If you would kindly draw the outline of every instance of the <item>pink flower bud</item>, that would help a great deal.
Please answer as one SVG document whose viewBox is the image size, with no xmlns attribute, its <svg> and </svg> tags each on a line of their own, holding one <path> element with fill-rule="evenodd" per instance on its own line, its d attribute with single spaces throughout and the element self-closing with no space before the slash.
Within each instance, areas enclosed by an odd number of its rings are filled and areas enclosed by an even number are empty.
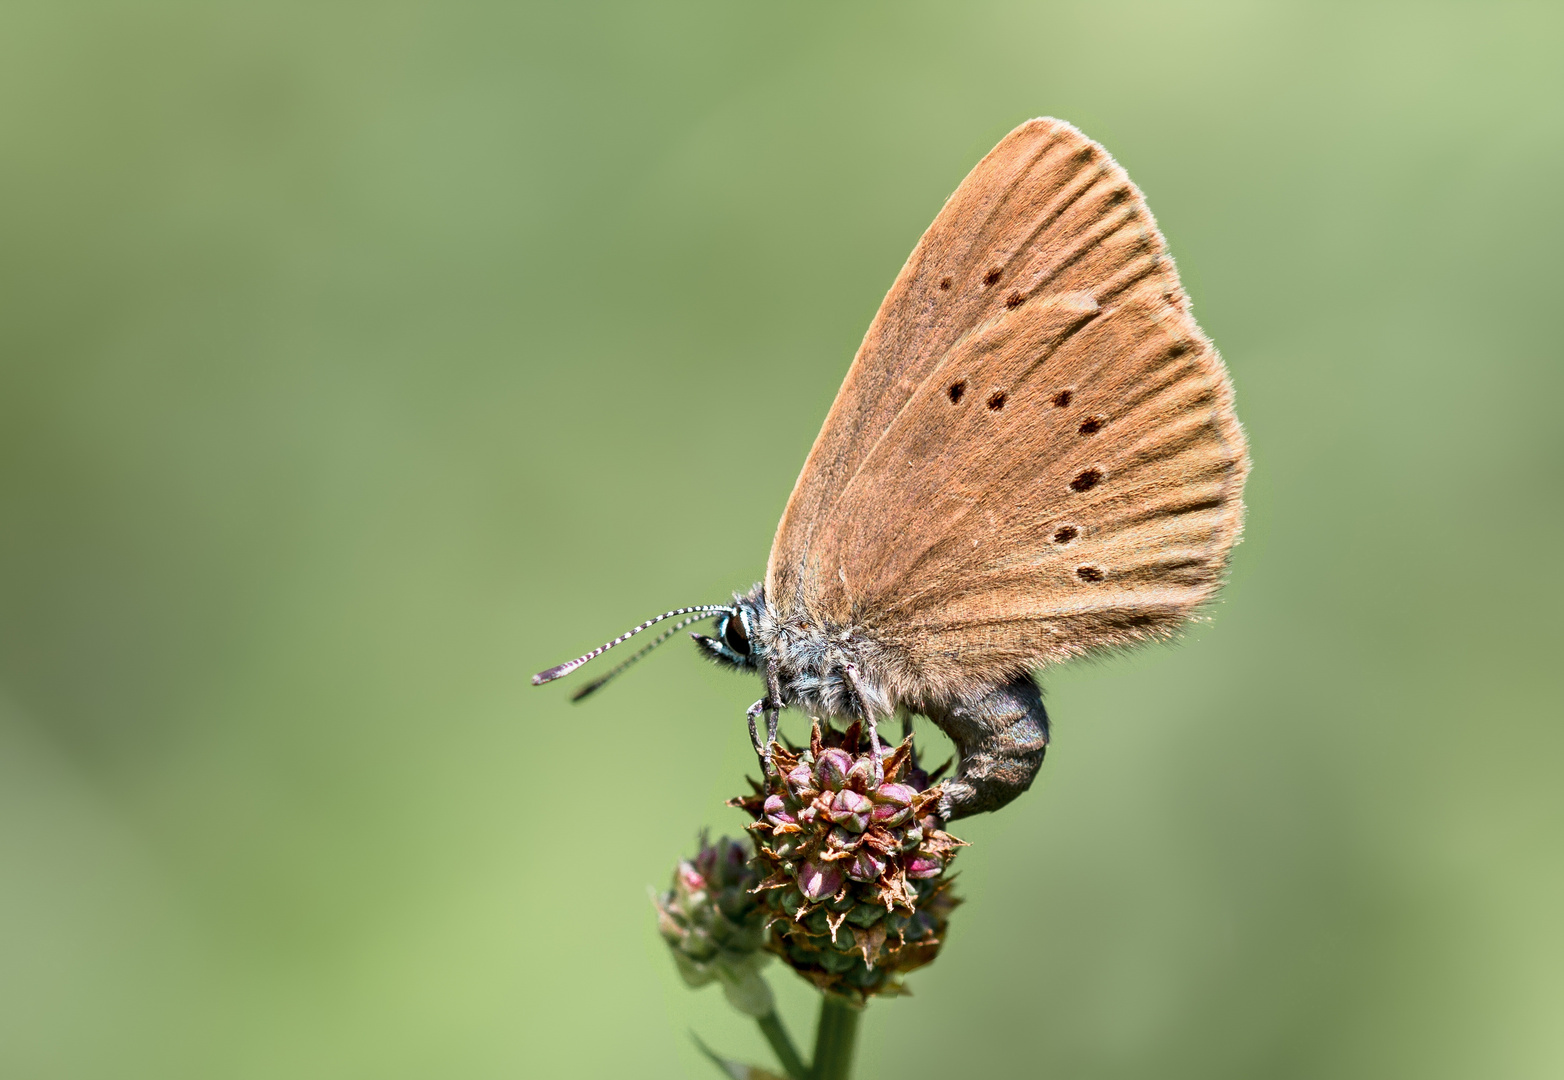
<svg viewBox="0 0 1564 1080">
<path fill-rule="evenodd" d="M 686 892 L 691 894 L 701 892 L 706 888 L 706 877 L 698 871 L 694 865 L 686 861 L 681 861 L 676 868 L 675 876 L 678 884 Z"/>
<path fill-rule="evenodd" d="M 834 864 L 810 861 L 803 864 L 798 873 L 798 884 L 805 897 L 814 902 L 835 893 L 841 888 L 844 879 L 841 871 Z"/>
<path fill-rule="evenodd" d="M 815 772 L 821 787 L 834 791 L 839 790 L 845 786 L 848 774 L 853 764 L 853 758 L 842 749 L 832 748 L 822 752 L 816 765 Z"/>
<path fill-rule="evenodd" d="M 858 843 L 860 836 L 840 826 L 832 826 L 825 838 L 827 846 L 834 850 L 843 851 L 851 849 Z"/>
<path fill-rule="evenodd" d="M 905 865 L 906 876 L 911 879 L 927 879 L 939 876 L 943 870 L 942 862 L 936 858 L 925 856 L 914 855 L 907 859 Z"/>
<path fill-rule="evenodd" d="M 831 801 L 827 816 L 835 823 L 852 832 L 862 832 L 868 825 L 873 808 L 871 800 L 847 787 L 836 792 Z"/>
<path fill-rule="evenodd" d="M 897 783 L 886 783 L 872 794 L 875 801 L 872 820 L 876 823 L 892 827 L 901 825 L 911 818 L 913 800 L 918 793 L 910 786 Z"/>
<path fill-rule="evenodd" d="M 764 813 L 767 821 L 774 826 L 797 823 L 795 816 L 788 811 L 785 803 L 781 796 L 773 794 L 768 797 L 764 804 Z"/>
<path fill-rule="evenodd" d="M 852 879 L 863 882 L 870 882 L 878 880 L 885 870 L 887 865 L 885 859 L 868 847 L 861 847 L 850 861 L 847 874 Z"/>
<path fill-rule="evenodd" d="M 872 786 L 873 768 L 871 759 L 864 757 L 856 760 L 849 771 L 847 779 L 848 785 L 860 792 L 866 791 Z"/>
</svg>

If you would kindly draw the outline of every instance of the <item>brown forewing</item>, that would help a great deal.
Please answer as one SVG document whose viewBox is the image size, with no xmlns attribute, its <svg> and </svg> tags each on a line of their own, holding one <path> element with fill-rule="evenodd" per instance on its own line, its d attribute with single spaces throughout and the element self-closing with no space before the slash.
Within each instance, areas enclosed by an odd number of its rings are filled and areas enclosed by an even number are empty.
<svg viewBox="0 0 1564 1080">
<path fill-rule="evenodd" d="M 1189 314 L 1173 265 L 1140 194 L 1103 150 L 1062 121 L 1036 119 L 1016 129 L 968 176 L 919 243 L 876 316 L 788 502 L 768 566 L 767 596 L 777 609 L 858 628 L 901 659 L 931 693 L 1168 630 L 1215 590 L 1241 523 L 1241 485 L 1247 465 L 1224 368 Z"/>
</svg>

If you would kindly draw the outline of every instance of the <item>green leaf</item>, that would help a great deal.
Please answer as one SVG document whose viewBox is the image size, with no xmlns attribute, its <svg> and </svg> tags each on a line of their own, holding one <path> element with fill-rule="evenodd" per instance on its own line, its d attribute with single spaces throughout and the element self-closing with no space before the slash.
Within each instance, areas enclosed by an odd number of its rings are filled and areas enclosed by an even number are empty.
<svg viewBox="0 0 1564 1080">
<path fill-rule="evenodd" d="M 761 1068 L 723 1057 L 712 1050 L 696 1035 L 691 1031 L 691 1037 L 699 1050 L 732 1080 L 786 1080 L 776 1074 Z"/>
<path fill-rule="evenodd" d="M 736 972 L 719 967 L 719 974 L 726 999 L 733 1008 L 751 1017 L 758 1019 L 772 1013 L 774 1006 L 773 996 L 765 979 L 751 965 Z"/>
</svg>

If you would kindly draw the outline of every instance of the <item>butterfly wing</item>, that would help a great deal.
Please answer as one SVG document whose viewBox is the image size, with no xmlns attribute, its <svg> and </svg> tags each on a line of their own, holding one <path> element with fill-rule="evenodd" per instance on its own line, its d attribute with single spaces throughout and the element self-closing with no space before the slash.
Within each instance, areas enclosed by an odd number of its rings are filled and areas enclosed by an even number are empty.
<svg viewBox="0 0 1564 1080">
<path fill-rule="evenodd" d="M 1061 120 L 1033 120 L 1013 131 L 967 176 L 915 249 L 870 327 L 785 510 L 768 565 L 767 598 L 779 614 L 849 628 L 878 644 L 903 681 L 933 696 L 1095 649 L 1169 632 L 1216 590 L 1240 528 L 1246 456 L 1224 367 L 1190 315 L 1172 262 L 1140 193 L 1106 152 Z"/>
</svg>

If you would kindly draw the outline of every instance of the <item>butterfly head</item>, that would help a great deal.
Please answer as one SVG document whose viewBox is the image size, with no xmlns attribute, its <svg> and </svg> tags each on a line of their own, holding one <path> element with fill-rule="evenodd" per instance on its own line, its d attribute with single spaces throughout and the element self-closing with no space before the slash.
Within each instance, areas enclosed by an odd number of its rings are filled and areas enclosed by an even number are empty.
<svg viewBox="0 0 1564 1080">
<path fill-rule="evenodd" d="M 751 594 L 736 597 L 733 607 L 718 617 L 713 635 L 691 634 L 704 653 L 719 664 L 744 670 L 755 670 L 761 668 L 766 651 L 759 632 L 762 620 L 764 601 L 758 586 Z"/>
<path fill-rule="evenodd" d="M 732 604 L 704 605 L 675 609 L 648 620 L 580 657 L 538 673 L 532 677 L 532 685 L 543 685 L 565 676 L 646 630 L 669 619 L 679 619 L 676 623 L 605 674 L 579 688 L 571 697 L 579 700 L 594 692 L 685 627 L 712 618 L 717 619 L 715 636 L 691 634 L 701 648 L 718 663 L 740 669 L 757 670 L 769 654 L 765 644 L 768 639 L 766 609 L 762 586 L 757 584 L 748 594 L 736 595 Z"/>
</svg>

